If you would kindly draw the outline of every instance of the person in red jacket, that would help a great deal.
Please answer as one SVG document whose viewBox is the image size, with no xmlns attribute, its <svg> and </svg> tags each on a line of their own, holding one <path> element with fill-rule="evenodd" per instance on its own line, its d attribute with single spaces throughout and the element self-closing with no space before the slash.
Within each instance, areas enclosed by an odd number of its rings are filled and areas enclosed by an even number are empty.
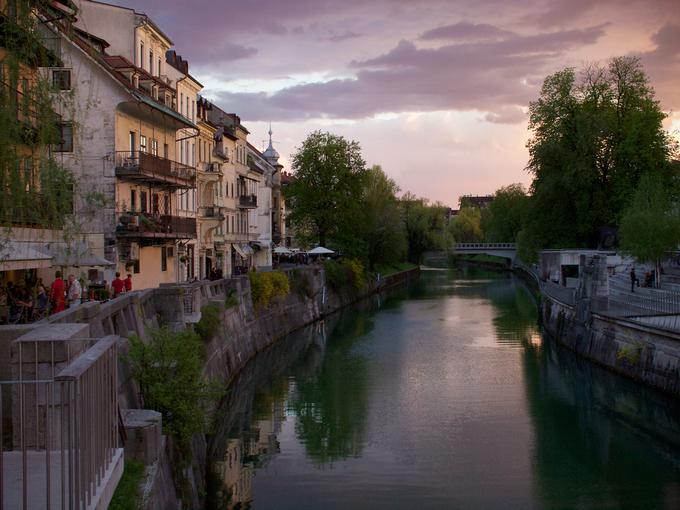
<svg viewBox="0 0 680 510">
<path fill-rule="evenodd" d="M 53 304 L 52 313 L 57 313 L 65 310 L 65 284 L 63 280 L 61 271 L 57 271 L 55 275 L 55 281 L 52 283 L 50 293 L 50 298 Z"/>
<path fill-rule="evenodd" d="M 120 294 L 124 292 L 125 288 L 125 284 L 123 280 L 121 280 L 119 272 L 116 272 L 116 277 L 113 281 L 111 285 L 111 286 L 113 290 L 113 298 L 117 298 Z"/>
<path fill-rule="evenodd" d="M 125 291 L 128 292 L 132 291 L 132 275 L 128 273 L 127 276 L 127 277 L 124 281 L 125 287 Z"/>
</svg>

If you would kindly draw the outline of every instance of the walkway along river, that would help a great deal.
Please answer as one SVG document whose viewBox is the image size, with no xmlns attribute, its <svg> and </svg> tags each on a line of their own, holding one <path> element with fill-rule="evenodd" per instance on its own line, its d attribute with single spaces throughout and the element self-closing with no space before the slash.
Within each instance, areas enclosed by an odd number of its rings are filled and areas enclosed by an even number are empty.
<svg viewBox="0 0 680 510">
<path fill-rule="evenodd" d="M 256 509 L 441 508 L 680 508 L 680 402 L 588 363 L 542 335 L 536 325 L 536 302 L 521 281 L 506 274 L 471 270 L 465 273 L 444 270 L 422 272 L 420 282 L 392 294 L 367 300 L 289 336 L 254 359 L 233 383 L 220 411 L 210 450 L 209 508 L 251 507 Z"/>
</svg>

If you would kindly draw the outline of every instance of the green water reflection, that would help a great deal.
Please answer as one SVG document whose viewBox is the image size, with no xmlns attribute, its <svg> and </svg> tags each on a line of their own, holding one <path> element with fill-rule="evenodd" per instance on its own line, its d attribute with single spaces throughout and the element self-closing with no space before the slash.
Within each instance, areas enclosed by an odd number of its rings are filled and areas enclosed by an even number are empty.
<svg viewBox="0 0 680 510">
<path fill-rule="evenodd" d="M 367 301 L 297 333 L 256 357 L 233 384 L 210 442 L 211 470 L 209 508 L 680 508 L 680 408 L 678 402 L 593 366 L 541 336 L 536 324 L 537 312 L 534 298 L 521 281 L 495 272 L 441 270 L 423 273 L 419 283 L 388 296 Z"/>
</svg>

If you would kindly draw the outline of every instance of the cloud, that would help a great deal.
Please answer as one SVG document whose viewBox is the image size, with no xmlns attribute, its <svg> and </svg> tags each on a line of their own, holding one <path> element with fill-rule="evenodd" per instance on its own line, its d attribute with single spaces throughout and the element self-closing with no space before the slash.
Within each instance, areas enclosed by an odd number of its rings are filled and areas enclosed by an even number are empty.
<svg viewBox="0 0 680 510">
<path fill-rule="evenodd" d="M 514 36 L 513 32 L 501 29 L 493 25 L 483 23 L 479 24 L 464 21 L 454 24 L 446 25 L 429 30 L 420 35 L 420 40 L 475 40 L 502 39 Z"/>
<path fill-rule="evenodd" d="M 321 40 L 332 42 L 340 42 L 361 37 L 363 34 L 355 32 L 350 30 L 343 31 L 345 32 L 329 35 L 321 38 Z"/>
<path fill-rule="evenodd" d="M 228 109 L 238 108 L 243 118 L 253 120 L 286 120 L 320 118 L 359 119 L 382 113 L 453 110 L 476 110 L 489 113 L 487 120 L 498 123 L 520 122 L 525 118 L 517 109 L 526 105 L 537 93 L 536 87 L 527 84 L 538 83 L 548 70 L 560 65 L 559 57 L 568 49 L 591 44 L 604 34 L 603 25 L 579 30 L 570 30 L 524 36 L 516 35 L 505 40 L 451 44 L 435 48 L 420 48 L 410 41 L 402 40 L 391 50 L 379 56 L 360 61 L 353 61 L 350 65 L 355 71 L 355 78 L 330 80 L 325 82 L 290 86 L 272 94 L 257 93 L 219 94 L 215 103 L 224 105 Z"/>
<path fill-rule="evenodd" d="M 651 40 L 656 47 L 650 51 L 638 53 L 659 97 L 663 98 L 661 106 L 665 109 L 680 109 L 680 89 L 677 84 L 680 74 L 680 24 L 668 23 L 661 27 L 652 35 Z"/>
</svg>

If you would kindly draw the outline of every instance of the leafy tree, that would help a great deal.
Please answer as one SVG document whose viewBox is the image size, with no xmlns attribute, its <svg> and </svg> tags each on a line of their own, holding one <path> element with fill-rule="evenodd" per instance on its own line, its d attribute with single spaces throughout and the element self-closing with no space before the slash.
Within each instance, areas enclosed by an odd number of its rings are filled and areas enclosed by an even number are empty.
<svg viewBox="0 0 680 510">
<path fill-rule="evenodd" d="M 429 205 L 426 199 L 416 197 L 411 193 L 406 193 L 400 201 L 407 239 L 407 254 L 409 262 L 420 263 L 424 252 L 431 250 L 447 249 L 451 242 L 451 237 L 446 225 L 447 208 L 439 203 Z"/>
<path fill-rule="evenodd" d="M 451 233 L 456 243 L 468 243 L 479 242 L 483 240 L 483 235 L 481 225 L 481 212 L 479 208 L 475 207 L 463 207 L 453 219 L 450 226 Z"/>
<path fill-rule="evenodd" d="M 623 208 L 632 195 L 642 175 L 648 173 L 657 175 L 666 183 L 670 178 L 669 161 L 676 148 L 661 125 L 665 115 L 661 109 L 639 60 L 633 57 L 619 57 L 610 60 L 606 67 L 592 65 L 585 68 L 578 80 L 574 69 L 568 68 L 546 77 L 539 99 L 530 104 L 530 128 L 534 134 L 527 144 L 530 155 L 528 169 L 533 175 L 523 242 L 534 244 L 530 251 L 540 247 L 597 246 L 601 227 L 618 225 Z"/>
<path fill-rule="evenodd" d="M 401 217 L 398 199 L 396 195 L 399 191 L 397 184 L 385 174 L 381 167 L 377 165 L 368 170 L 365 183 L 364 210 L 366 217 L 365 241 L 370 269 L 374 268 L 376 264 L 387 264 L 404 261 L 407 247 L 405 229 Z"/>
<path fill-rule="evenodd" d="M 494 199 L 482 213 L 481 224 L 486 242 L 516 242 L 518 234 L 522 228 L 524 222 L 528 197 L 522 184 L 511 184 L 497 190 L 494 195 Z"/>
<path fill-rule="evenodd" d="M 347 141 L 344 137 L 325 132 L 317 131 L 310 134 L 293 155 L 292 168 L 295 173 L 295 180 L 288 186 L 286 199 L 291 206 L 290 220 L 302 241 L 311 243 L 316 242 L 323 246 L 327 244 L 348 254 L 364 256 L 365 247 L 361 244 L 363 223 L 362 199 L 367 172 L 358 141 Z"/>
<path fill-rule="evenodd" d="M 678 214 L 677 207 L 672 204 L 669 193 L 659 177 L 645 174 L 641 179 L 638 188 L 629 204 L 624 211 L 620 227 L 620 233 L 622 249 L 641 261 L 654 263 L 656 268 L 656 282 L 660 282 L 660 264 L 666 253 L 677 248 L 680 241 L 680 218 Z"/>
</svg>

